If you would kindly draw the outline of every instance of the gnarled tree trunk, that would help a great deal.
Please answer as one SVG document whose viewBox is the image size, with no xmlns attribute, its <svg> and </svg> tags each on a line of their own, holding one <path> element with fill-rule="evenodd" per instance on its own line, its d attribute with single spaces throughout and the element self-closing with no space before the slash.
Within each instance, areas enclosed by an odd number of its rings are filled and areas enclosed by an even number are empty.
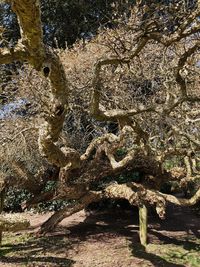
<svg viewBox="0 0 200 267">
<path fill-rule="evenodd" d="M 188 59 L 200 48 L 200 41 L 196 41 L 179 56 L 174 72 L 174 78 L 180 94 L 171 93 L 165 82 L 164 86 L 167 90 L 161 105 L 155 101 L 155 104 L 145 106 L 141 103 L 130 109 L 107 109 L 101 103 L 103 78 L 102 73 L 105 69 L 110 67 L 114 69 L 124 65 L 129 67 L 134 59 L 139 58 L 149 43 L 160 43 L 164 49 L 198 32 L 200 28 L 198 17 L 200 13 L 198 4 L 196 9 L 179 28 L 170 34 L 162 33 L 155 21 L 145 24 L 142 20 L 137 36 L 135 45 L 123 55 L 117 53 L 113 56 L 99 59 L 94 66 L 93 77 L 91 84 L 92 90 L 90 108 L 90 114 L 98 120 L 118 122 L 120 131 L 116 134 L 108 133 L 93 140 L 82 156 L 76 150 L 69 147 L 59 147 L 57 142 L 61 132 L 68 107 L 70 87 L 64 68 L 58 55 L 43 43 L 40 8 L 40 0 L 8 0 L 17 16 L 21 32 L 21 39 L 13 49 L 0 49 L 0 63 L 6 64 L 15 60 L 27 61 L 49 82 L 51 89 L 51 100 L 49 104 L 49 112 L 44 116 L 45 122 L 40 127 L 38 143 L 41 154 L 50 162 L 58 167 L 60 171 L 56 190 L 40 197 L 35 197 L 35 202 L 51 198 L 72 199 L 76 200 L 75 204 L 55 213 L 42 227 L 41 232 L 49 231 L 59 223 L 64 217 L 69 216 L 83 208 L 93 201 L 97 201 L 102 198 L 125 198 L 133 205 L 139 206 L 140 228 L 141 243 L 145 246 L 147 242 L 147 213 L 146 204 L 155 205 L 159 217 L 164 217 L 166 201 L 181 205 L 194 205 L 200 198 L 200 188 L 191 199 L 180 199 L 159 192 L 161 185 L 168 180 L 175 180 L 182 184 L 186 184 L 190 181 L 199 178 L 199 173 L 192 172 L 188 165 L 189 160 L 185 160 L 187 173 L 166 169 L 163 161 L 171 155 L 177 155 L 183 151 L 189 158 L 188 154 L 192 155 L 199 151 L 200 143 L 195 136 L 172 124 L 175 115 L 179 116 L 178 108 L 183 108 L 185 103 L 200 103 L 199 97 L 189 95 L 187 91 L 187 82 L 182 73 L 184 67 Z M 121 184 L 116 182 L 110 185 L 106 184 L 104 189 L 97 191 L 93 191 L 95 182 L 100 182 L 102 178 L 108 175 L 115 177 L 121 173 L 129 173 L 135 171 L 139 171 L 141 180 L 137 183 L 133 182 Z M 153 115 L 159 117 L 158 121 L 167 128 L 166 139 L 161 140 L 160 150 L 153 141 L 157 136 L 151 135 L 148 127 L 142 127 L 146 115 L 149 121 Z M 172 135 L 187 140 L 189 145 L 183 142 L 183 148 L 181 145 L 163 149 L 164 144 L 168 144 Z M 127 135 L 130 141 L 135 140 L 134 145 L 128 148 L 125 154 L 121 157 L 117 155 L 118 150 L 123 148 L 126 144 Z M 141 115 L 141 123 L 137 116 Z"/>
</svg>

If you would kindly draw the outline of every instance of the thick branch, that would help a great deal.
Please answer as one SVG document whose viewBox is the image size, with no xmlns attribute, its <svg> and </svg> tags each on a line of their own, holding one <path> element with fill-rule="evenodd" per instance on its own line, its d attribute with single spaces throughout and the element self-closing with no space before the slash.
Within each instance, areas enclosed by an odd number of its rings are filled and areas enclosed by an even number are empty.
<svg viewBox="0 0 200 267">
<path fill-rule="evenodd" d="M 69 87 L 65 72 L 58 56 L 52 51 L 44 47 L 42 35 L 41 15 L 40 8 L 40 0 L 10 0 L 13 11 L 17 14 L 21 32 L 22 43 L 25 46 L 29 53 L 28 61 L 37 70 L 42 72 L 45 77 L 49 79 L 51 86 L 52 96 L 52 100 L 49 106 L 50 108 L 50 113 L 46 115 L 46 122 L 40 127 L 39 146 L 42 155 L 46 157 L 48 161 L 60 167 L 66 166 L 70 161 L 69 151 L 66 153 L 59 148 L 55 143 L 57 141 L 62 129 L 68 103 L 68 97 Z M 78 153 L 70 151 L 73 155 Z"/>
<path fill-rule="evenodd" d="M 106 154 L 110 161 L 111 167 L 112 165 L 113 170 L 116 170 L 121 169 L 125 167 L 131 162 L 138 151 L 132 150 L 130 151 L 129 151 L 127 155 L 121 160 L 117 162 L 115 159 L 114 155 L 108 151 L 106 151 Z"/>
<path fill-rule="evenodd" d="M 43 61 L 45 57 L 45 52 L 43 42 L 43 37 L 42 33 L 41 20 L 40 1 L 38 0 L 10 0 L 13 11 L 17 14 L 18 19 L 20 27 L 20 31 L 23 45 L 26 47 L 30 54 L 30 56 L 29 60 L 34 67 L 38 70 L 41 68 Z"/>
<path fill-rule="evenodd" d="M 100 137 L 96 138 L 91 142 L 87 148 L 85 153 L 81 156 L 81 160 L 85 160 L 89 158 L 93 151 L 99 147 L 105 142 L 108 143 L 112 143 L 117 142 L 119 141 L 119 137 L 111 133 L 107 133 L 109 134 L 106 134 Z"/>
<path fill-rule="evenodd" d="M 9 215 L 1 215 L 0 218 L 0 231 L 5 231 L 14 232 L 23 230 L 27 229 L 30 225 L 30 222 L 25 219 L 21 218 L 20 218 L 18 214 L 17 215 L 13 215 L 7 214 Z"/>
<path fill-rule="evenodd" d="M 176 73 L 176 80 L 180 87 L 181 91 L 183 97 L 187 97 L 187 87 L 185 79 L 182 77 L 181 72 L 181 71 L 186 63 L 188 59 L 194 52 L 200 48 L 200 42 L 197 42 L 197 43 L 186 51 L 180 58 L 178 62 Z"/>
<path fill-rule="evenodd" d="M 52 200 L 55 194 L 55 190 L 53 190 L 51 191 L 45 192 L 35 196 L 29 200 L 23 203 L 22 204 L 21 206 L 23 210 L 28 209 L 26 208 L 32 207 L 40 203 L 45 201 L 49 201 Z"/>
<path fill-rule="evenodd" d="M 196 192 L 194 196 L 189 199 L 180 198 L 174 197 L 176 196 L 160 193 L 159 191 L 155 191 L 148 189 L 141 185 L 132 182 L 132 183 L 123 184 L 121 185 L 117 184 L 113 184 L 107 187 L 104 192 L 106 197 L 115 198 L 124 198 L 128 200 L 130 204 L 135 205 L 139 205 L 144 202 L 148 203 L 152 205 L 156 204 L 157 213 L 162 217 L 164 216 L 166 201 L 177 205 L 184 206 L 191 206 L 196 204 L 200 199 L 200 189 Z"/>
<path fill-rule="evenodd" d="M 77 202 L 72 204 L 68 206 L 63 209 L 56 212 L 41 226 L 40 233 L 45 233 L 50 231 L 56 227 L 64 218 L 68 217 L 73 214 L 80 211 L 86 207 L 91 203 L 97 201 L 99 201 L 101 198 L 101 193 L 99 192 L 91 192 L 93 191 L 89 192 L 84 196 L 77 201 Z"/>
<path fill-rule="evenodd" d="M 164 197 L 159 194 L 160 193 L 146 188 L 141 185 L 134 183 L 128 183 L 126 184 L 113 184 L 107 187 L 104 191 L 105 193 L 104 192 L 105 197 L 114 198 L 120 199 L 121 198 L 127 199 L 131 205 L 134 205 L 139 206 L 144 203 L 148 203 L 151 205 L 156 205 L 156 210 L 158 214 L 161 218 L 164 218 L 165 212 L 165 207 L 166 203 Z"/>
<path fill-rule="evenodd" d="M 192 206 L 196 204 L 200 199 L 200 188 L 195 194 L 194 196 L 189 199 L 179 198 L 175 197 L 175 196 L 161 193 L 158 193 L 166 199 L 166 201 L 167 201 L 180 206 Z"/>
<path fill-rule="evenodd" d="M 20 43 L 13 48 L 0 48 L 0 64 L 8 64 L 13 62 L 14 61 L 23 61 L 28 59 L 29 54 L 25 47 L 21 44 Z"/>
</svg>

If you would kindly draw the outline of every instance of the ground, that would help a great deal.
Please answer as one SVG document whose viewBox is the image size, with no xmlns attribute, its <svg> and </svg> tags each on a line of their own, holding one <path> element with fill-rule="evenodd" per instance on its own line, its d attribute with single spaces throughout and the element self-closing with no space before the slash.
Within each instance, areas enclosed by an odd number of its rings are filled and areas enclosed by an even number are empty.
<svg viewBox="0 0 200 267">
<path fill-rule="evenodd" d="M 15 267 L 20 266 L 38 266 L 43 267 L 47 266 L 84 267 L 109 267 L 146 266 L 166 267 L 175 266 L 179 267 L 186 266 L 196 267 L 200 266 L 200 230 L 199 217 L 192 212 L 190 208 L 182 208 L 170 206 L 167 212 L 167 217 L 164 222 L 155 217 L 155 214 L 150 215 L 149 222 L 149 244 L 146 251 L 139 245 L 138 230 L 138 217 L 137 210 L 128 211 L 116 210 L 97 212 L 88 216 L 82 211 L 64 220 L 54 232 L 44 236 L 37 236 L 36 232 L 43 221 L 47 219 L 50 214 L 37 214 L 25 213 L 24 216 L 30 220 L 31 226 L 29 230 L 18 233 L 4 233 L 2 246 L 0 250 L 0 266 Z"/>
</svg>

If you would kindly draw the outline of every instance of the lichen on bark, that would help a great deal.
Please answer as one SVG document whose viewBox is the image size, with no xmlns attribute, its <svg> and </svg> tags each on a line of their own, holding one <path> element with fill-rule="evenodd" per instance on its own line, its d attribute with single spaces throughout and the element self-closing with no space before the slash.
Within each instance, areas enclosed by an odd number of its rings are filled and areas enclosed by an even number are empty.
<svg viewBox="0 0 200 267">
<path fill-rule="evenodd" d="M 93 201 L 97 201 L 102 198 L 125 198 L 133 205 L 141 207 L 141 227 L 143 234 L 141 241 L 145 246 L 146 220 L 143 225 L 142 219 L 147 217 L 145 205 L 154 205 L 159 216 L 164 219 L 166 202 L 189 206 L 195 204 L 200 198 L 199 189 L 191 199 L 180 199 L 160 192 L 161 185 L 168 180 L 176 180 L 182 184 L 186 184 L 197 176 L 195 168 L 189 167 L 191 155 L 180 147 L 163 150 L 165 140 L 162 140 L 161 148 L 157 154 L 152 144 L 156 136 L 150 136 L 148 127 L 143 127 L 143 116 L 147 116 L 148 120 L 154 115 L 159 117 L 160 124 L 165 123 L 169 129 L 166 135 L 169 135 L 167 143 L 172 135 L 186 138 L 192 151 L 193 147 L 199 149 L 199 141 L 194 136 L 183 131 L 177 126 L 170 125 L 172 118 L 167 121 L 166 117 L 173 116 L 177 107 L 182 107 L 186 103 L 194 103 L 199 102 L 199 97 L 193 97 L 187 94 L 187 83 L 181 72 L 189 57 L 199 49 L 199 41 L 189 48 L 180 56 L 173 74 L 180 92 L 179 97 L 167 91 L 165 98 L 161 105 L 157 103 L 145 106 L 144 104 L 136 105 L 129 109 L 108 109 L 101 104 L 103 87 L 102 82 L 105 69 L 111 67 L 114 74 L 116 67 L 125 65 L 129 68 L 132 61 L 141 56 L 147 45 L 151 42 L 161 43 L 165 48 L 198 31 L 196 23 L 191 34 L 191 17 L 185 22 L 184 27 L 176 31 L 169 36 L 165 36 L 159 32 L 149 31 L 148 26 L 145 33 L 141 27 L 138 32 L 136 45 L 125 56 L 117 54 L 99 59 L 94 66 L 91 84 L 92 89 L 90 107 L 90 115 L 100 121 L 113 121 L 119 125 L 119 133 L 107 133 L 93 140 L 83 154 L 70 147 L 61 147 L 57 144 L 63 125 L 68 108 L 70 86 L 63 66 L 58 55 L 50 47 L 44 46 L 41 21 L 40 0 L 10 0 L 12 8 L 17 15 L 21 31 L 21 39 L 13 49 L 0 49 L 0 63 L 8 63 L 14 60 L 27 61 L 38 71 L 42 74 L 49 84 L 51 89 L 51 100 L 48 104 L 49 110 L 44 116 L 45 122 L 40 125 L 38 144 L 41 154 L 51 163 L 57 166 L 60 170 L 57 181 L 57 186 L 55 190 L 40 197 L 35 196 L 35 201 L 47 198 L 58 199 L 56 198 L 76 200 L 76 204 L 57 212 L 42 226 L 42 231 L 51 229 L 65 217 L 84 208 Z M 120 184 L 116 182 L 110 185 L 106 185 L 104 189 L 93 191 L 94 183 L 107 176 L 118 177 L 122 172 L 129 173 L 139 171 L 141 180 L 137 183 L 133 182 Z M 187 173 L 179 169 L 179 173 L 172 169 L 167 171 L 162 162 L 171 155 L 176 155 L 184 152 Z M 124 155 L 120 157 L 116 153 L 125 146 L 126 135 L 135 145 L 129 147 Z M 198 15 L 199 10 L 194 15 L 194 17 Z M 188 27 L 188 32 L 183 31 Z M 140 114 L 141 120 L 137 119 Z"/>
</svg>

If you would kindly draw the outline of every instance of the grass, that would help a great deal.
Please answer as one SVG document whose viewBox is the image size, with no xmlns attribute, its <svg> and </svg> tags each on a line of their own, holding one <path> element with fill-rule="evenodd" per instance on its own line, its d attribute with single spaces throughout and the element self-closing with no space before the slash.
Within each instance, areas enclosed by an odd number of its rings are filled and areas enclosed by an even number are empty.
<svg viewBox="0 0 200 267">
<path fill-rule="evenodd" d="M 13 266 L 62 266 L 69 267 L 73 261 L 66 258 L 61 251 L 61 248 L 65 247 L 66 249 L 69 244 L 68 240 L 63 237 L 35 237 L 33 234 L 25 232 L 19 235 L 9 233 L 5 233 L 3 237 L 3 241 L 0 250 L 0 262 L 12 264 L 16 264 Z"/>
<path fill-rule="evenodd" d="M 150 245 L 148 249 L 148 252 L 154 253 L 169 262 L 178 264 L 182 264 L 193 267 L 199 267 L 200 265 L 200 244 L 198 241 L 198 245 L 195 241 L 194 246 L 193 246 L 185 248 L 183 246 L 177 245 L 166 244 L 158 245 Z"/>
<path fill-rule="evenodd" d="M 183 241 L 182 245 L 168 244 L 149 244 L 145 249 L 140 245 L 135 245 L 131 248 L 133 256 L 144 259 L 156 266 L 170 267 L 171 266 L 180 266 L 199 267 L 200 265 L 200 240 L 198 239 L 191 239 L 187 240 L 181 240 Z M 149 265 L 144 263 L 144 267 Z"/>
<path fill-rule="evenodd" d="M 3 237 L 3 242 L 0 251 L 0 262 L 12 264 L 15 266 L 64 266 L 66 267 L 73 266 L 74 261 L 66 257 L 66 252 L 73 247 L 68 238 L 64 235 L 55 236 L 35 237 L 30 233 L 23 232 L 22 234 L 18 235 L 17 234 L 5 233 Z M 179 267 L 196 267 L 200 266 L 200 239 L 199 239 L 193 235 L 186 237 L 177 236 L 176 238 L 169 237 L 168 241 L 161 244 L 149 244 L 145 249 L 137 243 L 128 242 L 131 253 L 129 256 L 134 259 L 141 259 L 143 267 L 151 266 L 168 267 L 174 266 Z M 123 257 L 125 248 L 118 251 Z"/>
</svg>

